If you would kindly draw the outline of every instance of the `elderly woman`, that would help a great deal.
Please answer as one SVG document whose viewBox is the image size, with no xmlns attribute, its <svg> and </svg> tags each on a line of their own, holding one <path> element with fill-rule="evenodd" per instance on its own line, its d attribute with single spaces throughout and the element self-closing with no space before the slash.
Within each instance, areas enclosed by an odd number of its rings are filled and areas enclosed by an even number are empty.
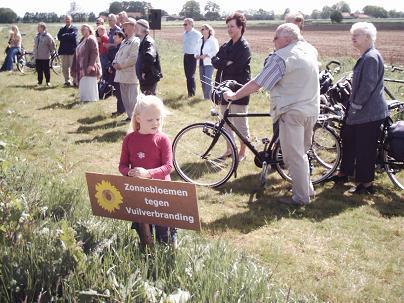
<svg viewBox="0 0 404 303">
<path fill-rule="evenodd" d="M 195 57 L 199 62 L 199 71 L 200 77 L 204 98 L 205 99 L 210 99 L 212 86 L 211 84 L 211 80 L 213 72 L 213 68 L 211 58 L 215 56 L 219 50 L 219 46 L 218 41 L 214 36 L 214 31 L 212 27 L 208 24 L 203 24 L 201 30 L 202 34 L 202 38 L 198 42 L 196 50 Z"/>
<path fill-rule="evenodd" d="M 22 40 L 21 35 L 17 26 L 15 25 L 11 25 L 11 29 L 9 35 L 8 45 L 6 57 L 4 62 L 1 68 L 0 67 L 0 71 L 12 71 L 13 67 L 13 61 L 18 53 L 20 52 L 21 48 L 21 44 Z"/>
<path fill-rule="evenodd" d="M 212 64 L 217 70 L 215 82 L 221 82 L 225 80 L 234 80 L 241 84 L 247 83 L 250 79 L 251 74 L 250 69 L 251 52 L 248 43 L 243 36 L 246 26 L 246 19 L 244 15 L 238 12 L 236 12 L 226 18 L 228 33 L 231 39 L 226 43 L 221 46 L 217 55 L 212 58 Z M 249 95 L 236 101 L 232 102 L 231 111 L 233 113 L 248 113 Z M 230 118 L 233 124 L 235 125 L 242 135 L 248 137 L 249 135 L 248 121 L 246 117 L 238 117 L 236 118 Z M 239 161 L 245 160 L 246 146 L 240 139 Z M 224 159 L 231 154 L 228 146 L 228 149 L 223 156 Z M 227 102 L 221 105 L 222 112 L 226 109 L 227 104 Z M 226 127 L 230 133 L 231 129 L 226 125 Z"/>
<path fill-rule="evenodd" d="M 87 24 L 81 25 L 81 33 L 83 37 L 76 49 L 73 59 L 72 72 L 75 84 L 79 86 L 80 96 L 80 101 L 97 101 L 99 98 L 97 81 L 101 76 L 102 74 L 97 41 L 95 37 L 92 28 Z"/>
<path fill-rule="evenodd" d="M 43 81 L 43 77 L 45 74 L 46 85 L 50 87 L 50 67 L 49 63 L 51 54 L 56 48 L 55 43 L 53 38 L 46 30 L 46 23 L 40 22 L 37 27 L 38 32 L 35 38 L 34 49 L 33 51 L 35 60 L 36 68 L 37 75 L 38 85 L 41 85 Z"/>
<path fill-rule="evenodd" d="M 373 182 L 374 178 L 377 149 L 377 142 L 380 135 L 380 129 L 383 122 L 388 115 L 388 108 L 384 96 L 384 64 L 382 56 L 375 47 L 376 36 L 377 32 L 375 26 L 371 23 L 363 22 L 353 24 L 350 31 L 352 35 L 352 45 L 359 51 L 360 57 L 353 68 L 352 92 L 347 109 L 345 124 L 341 133 L 342 142 L 343 148 L 341 164 L 339 173 L 330 179 L 336 182 L 347 182 L 349 176 L 355 176 L 356 186 L 349 191 L 355 193 L 370 194 L 374 193 Z"/>
</svg>

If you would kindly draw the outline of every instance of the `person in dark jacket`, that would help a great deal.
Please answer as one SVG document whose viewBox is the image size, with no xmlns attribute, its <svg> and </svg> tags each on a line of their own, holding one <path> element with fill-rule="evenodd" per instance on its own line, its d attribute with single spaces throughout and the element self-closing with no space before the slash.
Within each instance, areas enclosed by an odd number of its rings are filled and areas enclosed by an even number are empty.
<svg viewBox="0 0 404 303">
<path fill-rule="evenodd" d="M 73 60 L 73 56 L 75 52 L 77 45 L 77 35 L 78 29 L 72 25 L 72 17 L 69 15 L 65 15 L 65 26 L 60 29 L 57 35 L 57 37 L 60 42 L 58 53 L 62 60 L 62 69 L 65 82 L 65 86 L 69 86 L 72 84 L 71 79 L 71 69 Z"/>
<path fill-rule="evenodd" d="M 226 18 L 226 23 L 231 40 L 221 46 L 217 54 L 212 59 L 212 64 L 217 70 L 215 81 L 219 83 L 225 80 L 234 80 L 241 84 L 247 83 L 251 77 L 250 67 L 251 53 L 249 45 L 243 36 L 246 26 L 246 17 L 237 11 Z M 236 101 L 232 102 L 231 111 L 233 113 L 248 113 L 249 95 Z M 248 117 L 238 117 L 236 118 L 230 118 L 232 122 L 245 137 L 249 137 Z M 246 146 L 240 139 L 239 161 L 244 160 L 246 153 Z M 231 155 L 229 146 L 223 157 L 224 158 Z M 227 101 L 220 106 L 223 112 L 227 106 Z M 231 129 L 226 125 L 225 128 L 231 133 Z"/>
<path fill-rule="evenodd" d="M 342 144 L 343 148 L 342 153 L 342 159 L 339 173 L 330 179 L 335 182 L 347 182 L 349 176 L 355 176 L 356 186 L 349 191 L 355 194 L 374 194 L 373 184 L 377 151 L 377 142 L 380 137 L 381 131 L 381 125 L 389 114 L 387 104 L 384 98 L 384 64 L 382 56 L 375 47 L 376 36 L 377 32 L 375 27 L 372 23 L 364 22 L 353 23 L 350 31 L 352 35 L 352 44 L 360 52 L 360 57 L 356 63 L 353 70 L 352 87 L 352 93 L 347 107 L 344 127 L 341 132 Z"/>
<path fill-rule="evenodd" d="M 161 69 L 158 51 L 155 42 L 152 37 L 149 36 L 149 23 L 143 19 L 138 19 L 136 25 L 137 35 L 141 41 L 139 47 L 139 51 L 137 60 L 136 65 L 136 73 L 139 80 L 141 92 L 146 95 L 155 95 L 156 91 L 157 83 L 162 77 Z"/>
<path fill-rule="evenodd" d="M 120 86 L 118 82 L 114 82 L 115 75 L 116 71 L 113 67 L 112 63 L 115 58 L 115 56 L 119 49 L 122 42 L 125 38 L 125 36 L 123 32 L 119 30 L 115 30 L 113 38 L 115 46 L 116 47 L 110 47 L 109 50 L 108 55 L 109 63 L 108 70 L 105 76 L 105 78 L 108 83 L 112 83 L 113 87 L 114 87 L 115 91 L 114 93 L 117 99 L 117 107 L 116 111 L 112 113 L 112 117 L 118 116 L 124 113 L 125 113 L 125 107 L 124 107 L 122 99 L 120 90 Z"/>
</svg>

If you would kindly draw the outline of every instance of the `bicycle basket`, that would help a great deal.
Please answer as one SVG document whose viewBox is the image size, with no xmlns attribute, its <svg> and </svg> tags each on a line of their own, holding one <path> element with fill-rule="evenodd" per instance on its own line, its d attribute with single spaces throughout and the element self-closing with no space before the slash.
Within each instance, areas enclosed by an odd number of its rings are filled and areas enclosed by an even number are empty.
<svg viewBox="0 0 404 303">
<path fill-rule="evenodd" d="M 388 154 L 396 160 L 400 161 L 404 161 L 404 121 L 397 121 L 388 128 L 387 143 L 388 141 Z"/>
</svg>

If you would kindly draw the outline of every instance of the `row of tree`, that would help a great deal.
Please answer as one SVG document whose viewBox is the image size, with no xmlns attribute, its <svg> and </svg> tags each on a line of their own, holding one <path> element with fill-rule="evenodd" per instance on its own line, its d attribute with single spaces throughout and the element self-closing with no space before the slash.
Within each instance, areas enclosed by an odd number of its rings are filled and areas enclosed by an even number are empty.
<svg viewBox="0 0 404 303">
<path fill-rule="evenodd" d="M 222 12 L 219 5 L 213 1 L 208 1 L 204 7 L 203 11 L 201 11 L 200 2 L 193 0 L 189 0 L 183 5 L 182 9 L 179 13 L 179 17 L 190 17 L 196 20 L 219 20 L 223 19 L 227 12 Z M 12 23 L 21 21 L 28 23 L 35 23 L 40 21 L 47 22 L 60 22 L 64 16 L 58 16 L 55 12 L 47 13 L 35 13 L 27 12 L 21 19 L 11 8 L 0 8 L 0 23 Z M 344 1 L 340 1 L 332 6 L 325 6 L 320 10 L 313 10 L 311 14 L 304 17 L 308 19 L 330 19 L 334 22 L 341 22 L 344 13 L 352 13 L 349 5 Z M 123 11 L 140 13 L 141 16 L 147 16 L 149 10 L 153 8 L 150 2 L 140 1 L 113 1 L 110 5 L 108 10 L 99 13 L 98 15 L 104 15 L 110 13 L 116 14 Z M 368 5 L 363 8 L 363 13 L 371 17 L 378 18 L 404 18 L 404 12 L 394 10 L 386 11 L 383 7 Z M 250 10 L 244 12 L 248 20 L 268 20 L 283 19 L 285 14 L 290 11 L 287 8 L 282 15 L 275 15 L 274 11 L 266 11 L 262 9 Z M 70 3 L 70 9 L 68 12 L 73 18 L 74 22 L 94 22 L 96 18 L 96 14 L 92 12 L 88 13 L 83 12 L 78 6 L 75 1 Z M 165 16 L 169 14 L 163 10 L 161 15 Z"/>
</svg>

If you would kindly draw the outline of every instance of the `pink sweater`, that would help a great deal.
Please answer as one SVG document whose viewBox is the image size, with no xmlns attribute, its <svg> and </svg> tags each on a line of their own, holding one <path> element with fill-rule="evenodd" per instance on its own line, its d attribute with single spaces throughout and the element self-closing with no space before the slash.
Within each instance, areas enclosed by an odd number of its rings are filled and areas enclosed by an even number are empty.
<svg viewBox="0 0 404 303">
<path fill-rule="evenodd" d="M 151 175 L 153 179 L 171 180 L 170 173 L 173 167 L 172 160 L 172 150 L 170 141 L 166 134 L 160 132 L 156 134 L 150 134 L 144 135 L 136 131 L 129 134 L 124 138 L 119 166 L 119 170 L 121 174 L 127 176 L 130 169 L 134 167 L 141 167 L 147 169 Z"/>
</svg>

